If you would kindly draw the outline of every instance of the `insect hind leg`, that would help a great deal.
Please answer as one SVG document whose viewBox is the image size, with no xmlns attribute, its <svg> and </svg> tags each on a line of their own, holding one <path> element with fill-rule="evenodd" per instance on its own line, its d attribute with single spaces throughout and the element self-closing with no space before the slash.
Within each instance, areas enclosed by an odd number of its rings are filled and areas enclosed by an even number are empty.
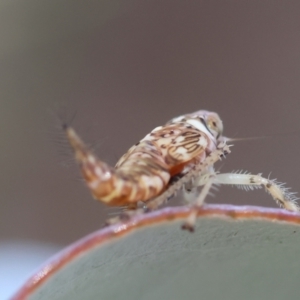
<svg viewBox="0 0 300 300">
<path fill-rule="evenodd" d="M 255 188 L 264 187 L 267 192 L 268 192 L 279 205 L 288 210 L 298 212 L 300 211 L 298 204 L 295 202 L 299 199 L 295 195 L 295 193 L 290 192 L 288 188 L 284 187 L 284 183 L 280 183 L 275 180 L 272 180 L 262 177 L 261 174 L 255 175 L 249 174 L 228 173 L 216 174 L 216 182 L 220 184 L 225 184 L 236 185 L 241 188 L 247 190 Z"/>
</svg>

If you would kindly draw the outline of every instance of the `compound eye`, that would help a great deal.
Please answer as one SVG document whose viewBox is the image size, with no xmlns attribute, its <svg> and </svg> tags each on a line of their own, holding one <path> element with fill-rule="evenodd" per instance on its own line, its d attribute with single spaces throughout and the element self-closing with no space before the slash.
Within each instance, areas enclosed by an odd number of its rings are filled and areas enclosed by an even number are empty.
<svg viewBox="0 0 300 300">
<path fill-rule="evenodd" d="M 222 135 L 223 127 L 222 121 L 214 116 L 208 116 L 206 120 L 206 123 L 207 127 L 214 137 L 217 139 Z"/>
</svg>

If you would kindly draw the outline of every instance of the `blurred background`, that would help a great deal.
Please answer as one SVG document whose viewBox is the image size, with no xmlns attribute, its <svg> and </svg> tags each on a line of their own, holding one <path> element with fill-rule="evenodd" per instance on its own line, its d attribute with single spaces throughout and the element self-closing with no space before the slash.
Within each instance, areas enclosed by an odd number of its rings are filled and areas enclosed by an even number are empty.
<svg viewBox="0 0 300 300">
<path fill-rule="evenodd" d="M 5 299 L 47 258 L 65 246 L 100 228 L 111 211 L 102 204 L 94 201 L 80 179 L 80 175 L 58 126 L 57 115 L 70 120 L 76 112 L 72 124 L 87 143 L 94 146 L 99 157 L 113 165 L 125 151 L 155 127 L 178 115 L 204 109 L 218 112 L 223 120 L 227 136 L 241 137 L 275 135 L 272 139 L 238 142 L 232 149 L 232 154 L 217 166 L 223 172 L 241 169 L 264 174 L 288 183 L 295 191 L 300 191 L 298 157 L 300 142 L 300 126 L 299 122 L 300 102 L 300 1 L 234 1 L 126 0 L 81 1 L 69 0 L 1 1 L 0 8 L 0 129 L 1 134 L 0 179 L 0 298 Z M 247 193 L 223 186 L 213 199 L 208 197 L 207 202 L 247 205 L 275 206 L 273 200 L 261 190 Z"/>
</svg>

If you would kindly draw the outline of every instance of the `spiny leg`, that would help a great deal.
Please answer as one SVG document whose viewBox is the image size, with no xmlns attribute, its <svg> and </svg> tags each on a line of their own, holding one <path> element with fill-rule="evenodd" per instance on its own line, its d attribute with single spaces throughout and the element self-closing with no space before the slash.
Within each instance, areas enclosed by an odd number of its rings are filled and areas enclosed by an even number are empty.
<svg viewBox="0 0 300 300">
<path fill-rule="evenodd" d="M 286 209 L 290 211 L 299 212 L 300 208 L 296 202 L 298 199 L 295 195 L 295 193 L 289 192 L 289 188 L 285 188 L 282 183 L 279 183 L 274 180 L 272 180 L 262 177 L 261 174 L 255 175 L 249 174 L 227 173 L 222 174 L 211 174 L 208 180 L 204 177 L 208 174 L 204 174 L 197 179 L 194 183 L 194 187 L 203 185 L 201 192 L 194 202 L 195 204 L 194 208 L 188 217 L 186 221 L 182 226 L 182 229 L 186 229 L 192 232 L 194 231 L 194 226 L 196 221 L 197 213 L 197 208 L 202 206 L 207 195 L 209 191 L 213 184 L 225 184 L 236 185 L 246 190 L 251 190 L 255 188 L 265 187 L 266 191 L 270 194 L 277 203 L 282 206 Z"/>
<path fill-rule="evenodd" d="M 219 184 L 225 184 L 236 185 L 247 190 L 249 189 L 258 188 L 262 186 L 266 188 L 265 189 L 273 198 L 277 203 L 286 209 L 290 211 L 294 211 L 296 212 L 300 211 L 297 203 L 296 202 L 298 199 L 294 193 L 289 192 L 289 189 L 284 187 L 282 183 L 275 182 L 277 180 L 272 180 L 262 177 L 261 174 L 256 175 L 248 174 L 225 173 L 223 174 L 217 174 L 215 178 L 215 182 Z"/>
</svg>

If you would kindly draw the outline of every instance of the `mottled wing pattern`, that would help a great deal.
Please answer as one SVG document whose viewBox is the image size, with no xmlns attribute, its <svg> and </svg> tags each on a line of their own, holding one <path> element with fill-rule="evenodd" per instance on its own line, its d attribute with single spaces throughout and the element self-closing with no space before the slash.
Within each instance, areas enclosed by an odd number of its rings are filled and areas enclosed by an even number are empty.
<svg viewBox="0 0 300 300">
<path fill-rule="evenodd" d="M 181 122 L 179 123 L 170 123 L 164 126 L 157 127 L 136 145 L 130 148 L 128 152 L 120 159 L 116 166 L 118 168 L 128 161 L 132 156 L 136 156 L 139 152 L 139 157 L 146 156 L 148 152 L 153 158 L 153 146 L 155 146 L 160 160 L 163 160 L 171 176 L 173 176 L 181 172 L 188 163 L 195 161 L 200 161 L 205 155 L 205 150 L 208 144 L 208 139 L 205 134 L 193 126 L 185 122 Z"/>
<path fill-rule="evenodd" d="M 155 132 L 153 136 L 156 143 L 161 150 L 166 164 L 168 165 L 171 176 L 173 176 L 179 173 L 191 162 L 195 162 L 200 161 L 204 158 L 205 154 L 205 150 L 208 144 L 207 137 L 205 134 L 196 128 L 188 124 L 184 123 L 176 123 L 174 124 L 170 124 Z"/>
</svg>

